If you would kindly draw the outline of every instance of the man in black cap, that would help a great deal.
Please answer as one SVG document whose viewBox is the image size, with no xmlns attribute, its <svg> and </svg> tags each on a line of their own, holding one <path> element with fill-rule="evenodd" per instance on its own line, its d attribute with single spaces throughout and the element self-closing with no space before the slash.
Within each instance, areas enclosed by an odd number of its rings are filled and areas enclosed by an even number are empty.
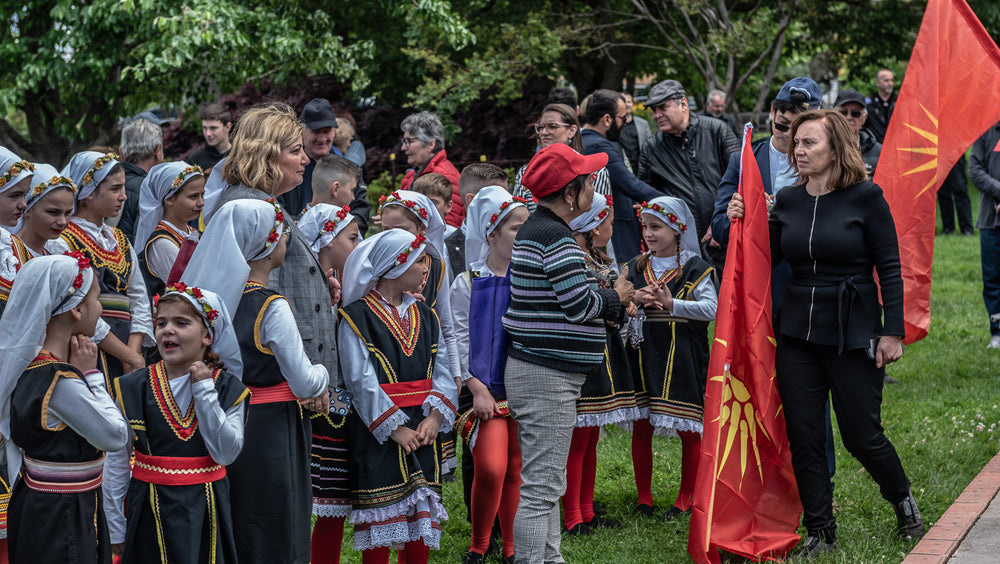
<svg viewBox="0 0 1000 564">
<path fill-rule="evenodd" d="M 284 209 L 297 219 L 301 214 L 306 204 L 313 200 L 312 177 L 317 161 L 330 153 L 333 145 L 334 131 L 338 126 L 335 114 L 331 104 L 327 99 L 315 98 L 306 103 L 301 115 L 301 120 L 305 128 L 303 134 L 303 148 L 309 158 L 309 162 L 305 168 L 302 183 L 278 198 Z M 370 205 L 367 200 L 367 190 L 364 181 L 360 178 L 354 192 L 354 200 L 350 205 L 351 211 L 359 225 L 359 232 L 363 235 L 368 230 Z"/>
<path fill-rule="evenodd" d="M 715 118 L 691 114 L 686 93 L 681 83 L 675 80 L 664 80 L 651 88 L 645 105 L 653 112 L 659 131 L 645 143 L 640 153 L 637 177 L 650 185 L 682 200 L 688 205 L 696 224 L 696 233 L 703 245 L 703 255 L 714 262 L 720 277 L 725 255 L 713 238 L 710 225 L 715 203 L 716 191 L 729 162 L 730 155 L 739 149 L 739 141 L 726 123 Z"/>
<path fill-rule="evenodd" d="M 865 97 L 855 89 L 848 89 L 840 92 L 835 103 L 835 109 L 844 116 L 851 130 L 858 139 L 858 144 L 861 151 L 869 179 L 873 176 L 881 150 L 881 144 L 876 137 L 865 125 L 868 115 Z"/>
</svg>

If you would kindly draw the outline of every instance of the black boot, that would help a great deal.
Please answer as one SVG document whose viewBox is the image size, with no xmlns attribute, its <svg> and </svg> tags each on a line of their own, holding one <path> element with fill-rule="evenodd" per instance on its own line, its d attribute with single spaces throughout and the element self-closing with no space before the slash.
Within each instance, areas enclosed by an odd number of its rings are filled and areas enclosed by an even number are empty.
<svg viewBox="0 0 1000 564">
<path fill-rule="evenodd" d="M 816 531 L 809 531 L 806 539 L 793 555 L 793 562 L 806 562 L 811 560 L 824 553 L 833 552 L 839 550 L 839 544 L 836 539 L 835 534 L 835 528 L 829 528 Z"/>
<path fill-rule="evenodd" d="M 910 491 L 906 498 L 902 501 L 893 505 L 897 519 L 897 531 L 900 536 L 904 538 L 921 538 L 925 533 L 925 527 L 919 510 Z"/>
</svg>

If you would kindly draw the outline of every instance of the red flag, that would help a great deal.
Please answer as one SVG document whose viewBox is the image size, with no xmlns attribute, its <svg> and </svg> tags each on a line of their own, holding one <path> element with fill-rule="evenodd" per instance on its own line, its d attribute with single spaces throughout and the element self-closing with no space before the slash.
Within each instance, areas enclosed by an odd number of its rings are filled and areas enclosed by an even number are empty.
<svg viewBox="0 0 1000 564">
<path fill-rule="evenodd" d="M 705 403 L 705 418 L 699 476 L 695 487 L 694 504 L 690 525 L 688 551 L 698 564 L 719 563 L 719 548 L 757 561 L 783 559 L 800 539 L 796 531 L 802 510 L 797 493 L 782 410 L 774 374 L 775 344 L 772 322 L 770 246 L 765 196 L 760 173 L 750 145 L 750 125 L 744 134 L 739 191 L 744 200 L 745 217 L 732 223 L 709 366 Z"/>
<path fill-rule="evenodd" d="M 930 290 L 934 237 L 936 191 L 959 158 L 986 130 L 1000 119 L 1000 51 L 964 0 L 929 0 L 886 135 L 874 180 L 882 187 L 894 218 L 899 242 L 904 289 L 905 343 L 912 343 L 926 336 L 930 319 Z"/>
</svg>

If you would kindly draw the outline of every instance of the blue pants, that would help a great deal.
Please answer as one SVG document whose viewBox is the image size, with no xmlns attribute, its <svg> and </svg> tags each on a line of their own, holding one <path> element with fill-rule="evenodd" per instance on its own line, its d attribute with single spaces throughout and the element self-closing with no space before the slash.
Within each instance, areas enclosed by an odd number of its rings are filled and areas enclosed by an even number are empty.
<svg viewBox="0 0 1000 564">
<path fill-rule="evenodd" d="M 1000 335 L 1000 230 L 991 228 L 980 229 L 981 262 L 983 285 L 983 297 L 986 309 L 990 319 L 989 326 L 991 335 Z"/>
</svg>

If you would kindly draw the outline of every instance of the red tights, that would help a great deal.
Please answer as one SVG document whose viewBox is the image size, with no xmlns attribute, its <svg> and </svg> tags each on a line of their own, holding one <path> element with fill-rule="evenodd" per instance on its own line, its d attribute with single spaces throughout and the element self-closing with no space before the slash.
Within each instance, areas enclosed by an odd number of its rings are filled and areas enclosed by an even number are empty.
<svg viewBox="0 0 1000 564">
<path fill-rule="evenodd" d="M 570 529 L 581 523 L 588 523 L 594 518 L 593 505 L 594 491 L 596 476 L 596 449 L 600 434 L 600 427 L 577 427 L 573 431 L 567 465 L 566 478 L 567 485 L 566 492 L 562 499 L 564 514 L 565 528 Z"/>
<path fill-rule="evenodd" d="M 429 548 L 424 544 L 422 540 L 418 540 L 405 543 L 404 548 L 398 549 L 397 560 L 398 564 L 427 564 L 429 557 Z M 379 547 L 362 551 L 362 564 L 388 564 L 390 555 L 390 547 Z"/>
<path fill-rule="evenodd" d="M 648 420 L 637 420 L 633 425 L 632 456 L 638 497 L 637 504 L 653 506 L 653 498 L 651 488 L 653 462 L 652 457 L 652 443 L 653 429 Z M 682 462 L 680 488 L 674 506 L 682 510 L 687 510 L 692 507 L 695 481 L 697 477 L 700 457 L 701 439 L 700 434 L 692 432 L 679 432 L 682 448 Z"/>
<path fill-rule="evenodd" d="M 344 526 L 346 517 L 317 517 L 313 530 L 311 540 L 311 564 L 339 564 L 343 538 Z"/>
<path fill-rule="evenodd" d="M 471 497 L 471 516 L 472 534 L 470 551 L 485 554 L 488 548 L 493 524 L 498 514 L 503 542 L 503 553 L 506 558 L 513 554 L 513 523 L 519 501 L 521 458 L 515 421 L 508 416 L 478 422 L 478 434 L 473 452 L 474 472 Z"/>
</svg>

